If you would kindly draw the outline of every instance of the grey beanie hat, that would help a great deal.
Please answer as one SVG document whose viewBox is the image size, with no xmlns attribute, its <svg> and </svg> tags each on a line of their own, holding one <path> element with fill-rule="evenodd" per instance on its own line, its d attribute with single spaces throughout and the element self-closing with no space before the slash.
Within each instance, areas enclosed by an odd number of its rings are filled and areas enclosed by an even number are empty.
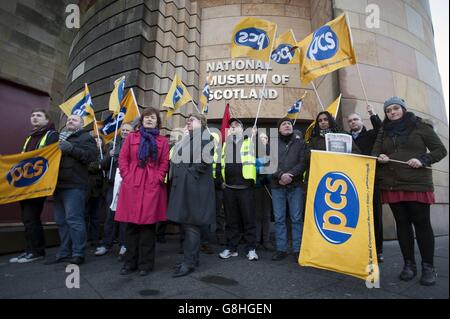
<svg viewBox="0 0 450 319">
<path fill-rule="evenodd" d="M 388 99 L 384 102 L 384 110 L 386 113 L 386 108 L 391 105 L 396 104 L 400 105 L 406 112 L 407 108 L 406 102 L 404 99 L 397 96 L 394 96 Z"/>
</svg>

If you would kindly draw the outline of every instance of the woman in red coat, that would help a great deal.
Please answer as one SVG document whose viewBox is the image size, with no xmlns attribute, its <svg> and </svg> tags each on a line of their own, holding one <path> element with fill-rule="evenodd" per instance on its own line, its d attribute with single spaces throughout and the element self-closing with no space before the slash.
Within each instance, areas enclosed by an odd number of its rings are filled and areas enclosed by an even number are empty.
<svg viewBox="0 0 450 319">
<path fill-rule="evenodd" d="M 119 194 L 117 210 L 115 220 L 126 223 L 125 245 L 127 249 L 125 257 L 125 263 L 120 273 L 126 275 L 139 269 L 141 276 L 145 276 L 153 269 L 155 253 L 156 223 L 166 220 L 167 200 L 166 186 L 163 181 L 168 170 L 169 160 L 169 152 L 168 139 L 160 135 L 159 129 L 161 125 L 161 121 L 158 110 L 148 107 L 142 113 L 140 119 L 140 128 L 135 132 L 129 134 L 120 152 L 119 159 L 119 169 L 123 180 Z"/>
</svg>

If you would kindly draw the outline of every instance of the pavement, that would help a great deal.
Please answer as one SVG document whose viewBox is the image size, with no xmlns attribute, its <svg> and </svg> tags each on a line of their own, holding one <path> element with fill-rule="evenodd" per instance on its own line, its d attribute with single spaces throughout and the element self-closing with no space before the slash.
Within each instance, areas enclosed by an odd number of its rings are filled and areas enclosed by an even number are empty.
<svg viewBox="0 0 450 319">
<path fill-rule="evenodd" d="M 397 279 L 403 265 L 398 241 L 385 241 L 384 246 L 385 263 L 380 264 L 380 288 L 368 289 L 363 280 L 337 273 L 298 265 L 292 256 L 277 262 L 271 260 L 272 252 L 257 250 L 260 260 L 251 262 L 246 259 L 243 251 L 237 256 L 223 261 L 217 255 L 224 247 L 216 244 L 210 245 L 216 253 L 211 255 L 201 253 L 199 269 L 187 276 L 179 278 L 172 278 L 173 266 L 182 259 L 182 255 L 178 254 L 179 244 L 177 235 L 166 236 L 167 243 L 157 245 L 155 268 L 147 277 L 140 277 L 135 273 L 125 276 L 118 275 L 122 264 L 117 260 L 118 248 L 114 249 L 105 256 L 97 257 L 93 255 L 94 248 L 90 246 L 86 259 L 86 263 L 80 266 L 80 288 L 66 288 L 66 280 L 71 273 L 66 273 L 66 264 L 44 265 L 42 260 L 27 264 L 10 264 L 8 260 L 16 255 L 0 255 L 0 299 L 137 299 L 449 299 L 449 293 L 449 244 L 448 236 L 436 237 L 435 264 L 438 274 L 437 285 L 430 287 L 424 287 L 419 284 L 420 272 L 412 281 L 404 282 Z M 47 249 L 47 258 L 54 258 L 56 247 Z M 416 260 L 420 261 L 419 254 Z"/>
</svg>

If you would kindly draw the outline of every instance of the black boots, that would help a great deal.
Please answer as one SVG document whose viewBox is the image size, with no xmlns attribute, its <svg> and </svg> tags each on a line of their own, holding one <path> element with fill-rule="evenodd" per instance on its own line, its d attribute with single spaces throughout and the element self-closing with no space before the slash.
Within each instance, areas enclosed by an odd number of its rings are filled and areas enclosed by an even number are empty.
<svg viewBox="0 0 450 319">
<path fill-rule="evenodd" d="M 422 263 L 422 274 L 420 280 L 420 284 L 424 286 L 430 286 L 435 285 L 436 281 L 437 274 L 432 264 Z M 409 260 L 405 260 L 405 264 L 403 269 L 399 276 L 400 280 L 407 281 L 411 280 L 415 277 L 417 273 L 417 269 L 416 265 L 413 261 Z"/>
<path fill-rule="evenodd" d="M 417 268 L 415 262 L 414 262 L 410 260 L 405 260 L 404 268 L 403 269 L 399 276 L 400 280 L 407 281 L 411 280 L 416 276 L 417 272 Z"/>
<path fill-rule="evenodd" d="M 420 281 L 420 284 L 424 286 L 430 286 L 435 285 L 436 281 L 437 274 L 433 266 L 433 265 L 426 263 L 422 263 L 422 273 Z"/>
</svg>

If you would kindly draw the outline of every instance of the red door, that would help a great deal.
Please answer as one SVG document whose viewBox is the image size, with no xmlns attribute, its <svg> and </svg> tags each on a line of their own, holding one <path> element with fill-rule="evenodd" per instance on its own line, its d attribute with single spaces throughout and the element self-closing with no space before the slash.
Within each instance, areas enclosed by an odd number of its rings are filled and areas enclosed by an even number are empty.
<svg viewBox="0 0 450 319">
<path fill-rule="evenodd" d="M 50 98 L 47 94 L 33 89 L 0 79 L 0 154 L 4 155 L 20 153 L 25 139 L 31 129 L 30 120 L 31 111 L 35 108 L 39 107 L 48 109 Z M 0 224 L 21 222 L 19 203 L 11 203 L 13 204 L 0 205 Z M 49 221 L 53 220 L 52 215 L 47 204 L 42 217 L 42 221 Z"/>
</svg>

